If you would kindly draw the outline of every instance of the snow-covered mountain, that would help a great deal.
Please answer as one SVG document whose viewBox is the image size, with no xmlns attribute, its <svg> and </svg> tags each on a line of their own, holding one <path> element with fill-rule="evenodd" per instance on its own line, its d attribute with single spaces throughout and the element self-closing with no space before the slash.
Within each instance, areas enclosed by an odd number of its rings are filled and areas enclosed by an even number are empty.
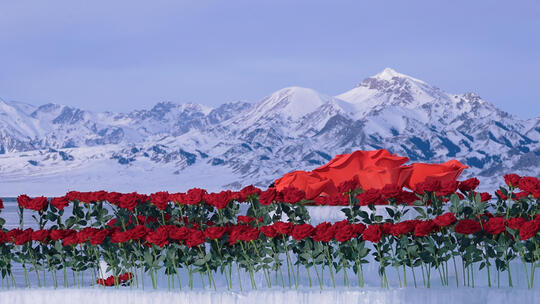
<svg viewBox="0 0 540 304">
<path fill-rule="evenodd" d="M 97 113 L 62 105 L 48 104 L 37 107 L 23 103 L 0 101 L 0 195 L 12 195 L 18 192 L 64 192 L 70 189 L 109 189 L 147 192 L 160 190 L 182 191 L 195 185 L 212 189 L 240 187 L 251 183 L 263 187 L 287 172 L 300 169 L 309 170 L 327 162 L 335 155 L 354 151 L 384 148 L 417 162 L 440 162 L 455 158 L 470 166 L 464 176 L 480 175 L 487 185 L 501 182 L 503 173 L 512 172 L 535 176 L 540 174 L 540 118 L 523 120 L 502 111 L 473 93 L 459 94 L 447 93 L 422 81 L 387 68 L 380 73 L 366 79 L 349 91 L 334 97 L 324 95 L 308 88 L 292 87 L 282 89 L 255 103 L 239 102 L 227 103 L 215 108 L 194 104 L 159 103 L 149 110 L 139 110 L 126 113 Z"/>
</svg>

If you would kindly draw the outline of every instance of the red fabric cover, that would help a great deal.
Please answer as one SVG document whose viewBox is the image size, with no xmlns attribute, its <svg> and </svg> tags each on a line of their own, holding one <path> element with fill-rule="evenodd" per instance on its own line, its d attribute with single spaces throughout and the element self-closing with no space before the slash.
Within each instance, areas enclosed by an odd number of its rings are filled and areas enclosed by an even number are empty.
<svg viewBox="0 0 540 304">
<path fill-rule="evenodd" d="M 393 184 L 415 190 L 415 185 L 429 179 L 435 179 L 444 182 L 456 180 L 463 170 L 468 167 L 454 159 L 442 164 L 435 164 L 415 163 L 411 165 L 404 165 L 410 158 L 397 156 L 384 149 L 370 151 L 364 151 L 358 150 L 349 154 L 340 154 L 326 164 L 317 168 L 310 172 L 302 171 L 294 171 L 286 174 L 274 182 L 276 190 L 281 191 L 287 187 L 294 187 L 306 191 L 306 199 L 312 199 L 321 195 L 334 195 L 338 194 L 337 186 L 343 182 L 353 179 L 357 180 L 361 188 L 365 190 L 372 189 L 381 189 L 388 184 Z"/>
</svg>

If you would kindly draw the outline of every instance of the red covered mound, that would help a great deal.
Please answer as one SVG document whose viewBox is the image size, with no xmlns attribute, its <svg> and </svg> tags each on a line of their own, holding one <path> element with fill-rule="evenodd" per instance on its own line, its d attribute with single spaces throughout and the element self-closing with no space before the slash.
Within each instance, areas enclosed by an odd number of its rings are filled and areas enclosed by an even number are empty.
<svg viewBox="0 0 540 304">
<path fill-rule="evenodd" d="M 338 195 L 338 187 L 341 183 L 353 180 L 359 184 L 362 189 L 382 189 L 385 185 L 390 184 L 415 190 L 417 184 L 426 181 L 438 181 L 444 183 L 456 180 L 464 169 L 469 168 L 455 159 L 442 164 L 435 164 L 415 163 L 411 165 L 404 165 L 410 158 L 397 156 L 384 149 L 371 151 L 356 151 L 350 154 L 342 154 L 338 155 L 328 163 L 309 172 L 303 171 L 294 171 L 286 174 L 274 183 L 277 190 L 281 191 L 287 187 L 294 187 L 306 191 L 306 199 L 312 199 L 320 195 Z"/>
</svg>

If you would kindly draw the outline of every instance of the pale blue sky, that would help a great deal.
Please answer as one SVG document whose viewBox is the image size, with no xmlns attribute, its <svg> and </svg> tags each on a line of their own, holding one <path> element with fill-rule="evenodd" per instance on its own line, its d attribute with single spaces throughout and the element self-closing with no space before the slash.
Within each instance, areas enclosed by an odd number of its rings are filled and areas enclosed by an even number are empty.
<svg viewBox="0 0 540 304">
<path fill-rule="evenodd" d="M 525 118 L 540 116 L 540 7 L 539 1 L 294 1 L 206 1 L 100 1 L 54 1 L 0 0 L 0 98 L 38 104 L 53 102 L 67 104 L 94 110 L 128 111 L 137 108 L 149 108 L 158 101 L 195 102 L 210 105 L 239 100 L 256 101 L 276 90 L 293 85 L 313 88 L 324 94 L 335 95 L 350 89 L 364 78 L 388 67 L 423 80 L 452 93 L 473 91 L 504 110 Z"/>
</svg>

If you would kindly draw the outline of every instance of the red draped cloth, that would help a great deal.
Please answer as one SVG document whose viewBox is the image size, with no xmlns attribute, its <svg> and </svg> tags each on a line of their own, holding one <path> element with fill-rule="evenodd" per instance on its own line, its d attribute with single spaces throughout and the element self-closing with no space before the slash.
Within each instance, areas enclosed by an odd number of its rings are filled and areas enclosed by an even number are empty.
<svg viewBox="0 0 540 304">
<path fill-rule="evenodd" d="M 416 185 L 427 180 L 437 180 L 444 182 L 456 180 L 463 170 L 468 167 L 456 160 L 452 160 L 442 164 L 435 164 L 415 163 L 411 165 L 404 165 L 410 158 L 395 155 L 384 149 L 370 151 L 363 151 L 359 150 L 349 154 L 340 154 L 326 164 L 310 172 L 302 171 L 294 171 L 286 174 L 274 182 L 276 190 L 280 191 L 287 187 L 293 187 L 306 191 L 306 199 L 312 199 L 321 195 L 333 195 L 338 194 L 338 186 L 343 182 L 355 180 L 363 190 L 373 189 L 381 189 L 388 184 L 392 184 L 414 190 Z"/>
</svg>

